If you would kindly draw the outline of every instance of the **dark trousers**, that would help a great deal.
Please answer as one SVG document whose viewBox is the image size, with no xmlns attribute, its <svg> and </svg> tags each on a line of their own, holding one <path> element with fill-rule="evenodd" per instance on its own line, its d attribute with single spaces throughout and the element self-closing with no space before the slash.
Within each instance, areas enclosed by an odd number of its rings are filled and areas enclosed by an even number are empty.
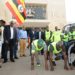
<svg viewBox="0 0 75 75">
<path fill-rule="evenodd" d="M 44 54 L 44 50 L 42 48 L 41 53 L 42 56 Z"/>
<path fill-rule="evenodd" d="M 34 39 L 30 39 L 30 54 L 31 56 L 31 51 L 32 47 L 31 44 L 33 40 Z"/>
<path fill-rule="evenodd" d="M 2 56 L 4 59 L 4 61 L 7 61 L 7 55 L 8 49 L 8 45 L 9 44 L 5 43 L 4 42 L 2 52 Z"/>
<path fill-rule="evenodd" d="M 9 46 L 10 56 L 10 60 L 12 60 L 14 55 L 14 49 L 15 43 L 14 39 L 10 39 L 9 42 Z"/>
<path fill-rule="evenodd" d="M 14 53 L 14 57 L 17 57 L 17 52 L 18 48 L 18 44 L 17 42 L 14 46 L 14 51 L 13 49 Z"/>
<path fill-rule="evenodd" d="M 10 60 L 14 59 L 13 58 L 14 45 L 14 43 L 15 43 L 13 39 L 12 39 L 7 42 L 9 43 L 4 43 L 4 52 L 3 50 L 4 54 L 3 55 L 4 61 L 7 61 L 7 54 L 9 49 L 10 53 Z"/>
<path fill-rule="evenodd" d="M 4 58 L 4 49 L 5 51 L 4 46 L 4 42 L 2 45 L 1 54 L 1 58 Z"/>
</svg>

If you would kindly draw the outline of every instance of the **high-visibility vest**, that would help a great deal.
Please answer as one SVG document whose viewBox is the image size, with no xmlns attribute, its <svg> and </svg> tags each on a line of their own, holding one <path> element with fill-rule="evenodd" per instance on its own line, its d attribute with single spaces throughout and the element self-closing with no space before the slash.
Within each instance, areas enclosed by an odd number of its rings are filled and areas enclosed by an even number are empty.
<svg viewBox="0 0 75 75">
<path fill-rule="evenodd" d="M 34 40 L 36 41 L 33 41 L 32 45 L 36 46 L 35 47 L 35 51 L 41 51 L 43 48 L 44 47 L 38 48 L 38 40 Z"/>
<path fill-rule="evenodd" d="M 73 31 L 73 38 L 75 41 L 75 31 Z"/>
<path fill-rule="evenodd" d="M 45 40 L 48 41 L 49 41 L 50 37 L 50 31 L 45 31 Z"/>
<path fill-rule="evenodd" d="M 73 32 L 69 32 L 69 40 L 73 40 Z"/>
<path fill-rule="evenodd" d="M 69 38 L 68 34 L 64 34 L 63 39 L 63 41 L 68 42 L 68 36 Z"/>
<path fill-rule="evenodd" d="M 56 42 L 61 41 L 61 36 L 60 38 L 61 34 L 61 31 L 54 31 L 53 34 L 53 42 Z"/>
<path fill-rule="evenodd" d="M 54 42 L 52 43 L 53 49 L 53 53 L 55 54 L 59 54 L 62 50 L 60 48 L 59 52 L 56 47 L 56 42 Z M 50 49 L 50 44 L 48 47 L 48 52 Z"/>
</svg>

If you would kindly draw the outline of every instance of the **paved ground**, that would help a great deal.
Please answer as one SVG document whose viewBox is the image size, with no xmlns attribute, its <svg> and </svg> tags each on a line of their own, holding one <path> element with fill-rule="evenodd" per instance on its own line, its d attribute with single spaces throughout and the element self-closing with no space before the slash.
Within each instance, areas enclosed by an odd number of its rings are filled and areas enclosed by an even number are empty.
<svg viewBox="0 0 75 75">
<path fill-rule="evenodd" d="M 7 63 L 2 65 L 2 68 L 0 70 L 0 75 L 75 75 L 75 70 L 69 71 L 65 71 L 63 68 L 63 61 L 58 61 L 56 62 L 57 64 L 56 68 L 55 66 L 55 71 L 51 72 L 49 69 L 49 71 L 45 71 L 44 66 L 44 62 L 43 64 L 44 59 L 42 55 L 40 59 L 41 59 L 41 66 L 39 67 L 38 68 L 35 64 L 35 70 L 33 71 L 30 70 L 30 57 L 28 53 L 27 57 L 22 57 L 21 59 L 21 56 L 18 60 L 17 59 L 15 63 L 11 63 L 10 61 Z"/>
</svg>

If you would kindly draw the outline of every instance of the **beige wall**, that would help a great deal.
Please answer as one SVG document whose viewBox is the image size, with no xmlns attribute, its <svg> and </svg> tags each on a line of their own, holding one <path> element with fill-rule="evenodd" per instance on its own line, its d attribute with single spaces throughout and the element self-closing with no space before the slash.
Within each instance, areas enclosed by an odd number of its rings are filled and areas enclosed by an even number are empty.
<svg viewBox="0 0 75 75">
<path fill-rule="evenodd" d="M 0 3 L 0 18 L 3 19 L 8 22 L 9 20 L 10 22 L 11 16 L 12 18 L 11 14 L 8 9 L 4 3 L 5 3 L 5 0 L 1 0 Z"/>
<path fill-rule="evenodd" d="M 65 12 L 65 0 L 48 0 L 48 18 L 50 21 L 50 26 L 49 24 L 50 29 L 54 29 L 55 26 L 59 26 L 60 30 L 66 23 Z"/>
</svg>

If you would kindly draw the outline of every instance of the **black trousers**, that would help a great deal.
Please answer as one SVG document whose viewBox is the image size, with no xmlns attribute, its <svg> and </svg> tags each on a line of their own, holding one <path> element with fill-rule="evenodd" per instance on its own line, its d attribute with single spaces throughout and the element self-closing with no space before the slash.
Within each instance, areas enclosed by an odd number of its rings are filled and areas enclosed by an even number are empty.
<svg viewBox="0 0 75 75">
<path fill-rule="evenodd" d="M 9 42 L 9 46 L 10 56 L 10 60 L 12 60 L 14 55 L 14 49 L 15 43 L 16 43 L 14 39 L 10 39 Z"/>
<path fill-rule="evenodd" d="M 32 46 L 31 46 L 33 39 L 31 37 L 30 42 L 30 54 L 31 56 L 31 52 Z"/>
<path fill-rule="evenodd" d="M 5 60 L 3 61 L 7 61 L 7 56 L 8 48 L 8 44 L 4 42 L 2 50 L 2 58 Z"/>
<path fill-rule="evenodd" d="M 11 39 L 7 42 L 9 43 L 4 43 L 4 52 L 3 50 L 4 54 L 3 55 L 4 61 L 7 61 L 8 57 L 7 59 L 8 51 L 9 49 L 10 54 L 10 60 L 15 59 L 13 57 L 14 51 L 14 47 L 15 43 L 14 39 Z"/>
<path fill-rule="evenodd" d="M 1 58 L 4 58 L 4 42 L 2 45 L 1 54 Z"/>
</svg>

